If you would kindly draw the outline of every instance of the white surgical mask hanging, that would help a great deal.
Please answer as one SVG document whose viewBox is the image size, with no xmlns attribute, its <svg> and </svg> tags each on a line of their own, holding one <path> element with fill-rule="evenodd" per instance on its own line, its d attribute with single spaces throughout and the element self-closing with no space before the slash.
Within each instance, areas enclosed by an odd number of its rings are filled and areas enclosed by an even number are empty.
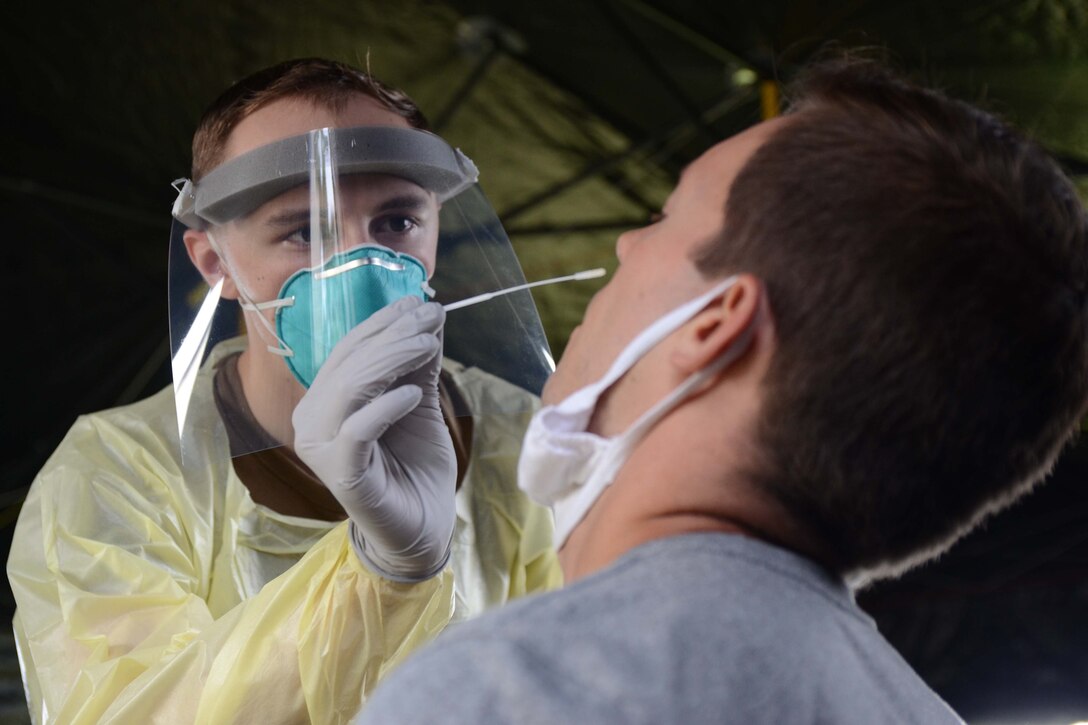
<svg viewBox="0 0 1088 725">
<path fill-rule="evenodd" d="M 706 367 L 696 372 L 643 414 L 625 432 L 608 439 L 586 430 L 601 395 L 651 349 L 691 319 L 709 303 L 735 284 L 736 276 L 728 278 L 701 296 L 682 305 L 660 318 L 634 338 L 620 353 L 604 376 L 595 382 L 575 392 L 557 404 L 544 407 L 534 414 L 527 431 L 519 460 L 518 473 L 519 486 L 536 502 L 552 507 L 556 519 L 555 544 L 558 549 L 619 471 L 635 446 L 652 426 L 696 389 L 741 356 L 750 345 L 753 326 L 749 325 L 721 356 Z"/>
</svg>

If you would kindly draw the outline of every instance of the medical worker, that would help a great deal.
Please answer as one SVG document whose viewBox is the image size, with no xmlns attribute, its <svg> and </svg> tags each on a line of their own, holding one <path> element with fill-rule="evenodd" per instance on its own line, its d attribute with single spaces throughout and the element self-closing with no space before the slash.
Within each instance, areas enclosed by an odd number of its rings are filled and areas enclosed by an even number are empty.
<svg viewBox="0 0 1088 725">
<path fill-rule="evenodd" d="M 530 502 L 514 483 L 520 442 L 548 366 L 547 346 L 530 297 L 523 292 L 445 314 L 443 304 L 524 281 L 505 234 L 479 188 L 472 160 L 426 130 L 425 119 L 409 97 L 349 65 L 304 58 L 267 68 L 231 86 L 205 113 L 194 136 L 192 178 L 177 182 L 170 282 L 173 384 L 145 401 L 80 417 L 35 480 L 20 515 L 7 570 L 17 604 L 14 627 L 31 715 L 36 723 L 136 723 L 343 722 L 359 710 L 373 686 L 406 655 L 449 625 L 516 596 L 559 585 L 550 511 Z M 502 344 L 479 345 L 471 330 L 500 331 Z M 443 356 L 443 345 L 461 351 L 457 361 Z M 234 336 L 239 317 L 248 335 Z"/>
</svg>

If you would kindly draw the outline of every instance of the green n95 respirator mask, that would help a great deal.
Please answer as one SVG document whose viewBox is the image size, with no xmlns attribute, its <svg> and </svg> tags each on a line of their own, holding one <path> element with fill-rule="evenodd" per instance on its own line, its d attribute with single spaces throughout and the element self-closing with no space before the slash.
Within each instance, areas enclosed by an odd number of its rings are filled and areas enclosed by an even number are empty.
<svg viewBox="0 0 1088 725">
<path fill-rule="evenodd" d="M 283 357 L 296 379 L 308 388 L 335 345 L 353 328 L 387 305 L 406 296 L 415 296 L 426 300 L 435 293 L 427 284 L 427 274 L 423 263 L 410 256 L 379 246 L 364 246 L 336 254 L 320 267 L 299 270 L 286 281 L 276 299 L 263 302 L 242 302 L 242 309 L 258 312 L 268 309 L 275 309 L 275 336 L 279 344 L 268 350 Z M 315 314 L 314 305 L 319 300 L 328 309 L 322 314 Z M 315 284 L 324 286 L 323 295 L 314 294 Z"/>
</svg>

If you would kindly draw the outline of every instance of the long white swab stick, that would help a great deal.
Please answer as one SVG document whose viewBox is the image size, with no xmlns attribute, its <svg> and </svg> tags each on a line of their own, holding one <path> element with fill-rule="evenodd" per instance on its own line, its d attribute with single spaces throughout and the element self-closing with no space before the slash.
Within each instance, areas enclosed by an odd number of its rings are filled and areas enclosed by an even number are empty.
<svg viewBox="0 0 1088 725">
<path fill-rule="evenodd" d="M 607 271 L 603 268 L 596 268 L 569 275 L 523 284 L 492 292 L 482 294 L 444 305 L 444 310 L 449 311 L 472 305 L 489 300 L 495 297 L 522 290 L 544 285 L 568 281 L 579 281 L 603 277 Z"/>
</svg>

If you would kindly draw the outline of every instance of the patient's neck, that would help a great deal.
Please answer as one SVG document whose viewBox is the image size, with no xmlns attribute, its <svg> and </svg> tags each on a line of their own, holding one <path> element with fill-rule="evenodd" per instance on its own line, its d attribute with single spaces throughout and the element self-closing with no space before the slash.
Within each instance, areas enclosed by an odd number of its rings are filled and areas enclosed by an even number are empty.
<svg viewBox="0 0 1088 725">
<path fill-rule="evenodd" d="M 635 448 L 627 462 L 571 534 L 558 555 L 568 583 L 606 568 L 632 549 L 652 541 L 694 533 L 717 533 L 752 537 L 795 552 L 826 565 L 830 561 L 824 544 L 772 497 L 758 489 L 743 473 L 752 457 L 749 441 L 742 435 L 719 437 L 714 445 L 683 414 L 664 420 Z"/>
</svg>

